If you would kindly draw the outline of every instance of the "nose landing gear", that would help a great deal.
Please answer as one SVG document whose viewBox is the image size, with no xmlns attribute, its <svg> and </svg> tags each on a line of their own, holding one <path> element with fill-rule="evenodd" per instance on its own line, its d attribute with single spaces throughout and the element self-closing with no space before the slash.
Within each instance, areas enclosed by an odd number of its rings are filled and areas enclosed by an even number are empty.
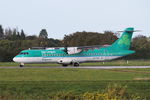
<svg viewBox="0 0 150 100">
<path fill-rule="evenodd" d="M 24 65 L 24 63 L 22 63 L 18 66 L 21 67 L 25 66 Z"/>
</svg>

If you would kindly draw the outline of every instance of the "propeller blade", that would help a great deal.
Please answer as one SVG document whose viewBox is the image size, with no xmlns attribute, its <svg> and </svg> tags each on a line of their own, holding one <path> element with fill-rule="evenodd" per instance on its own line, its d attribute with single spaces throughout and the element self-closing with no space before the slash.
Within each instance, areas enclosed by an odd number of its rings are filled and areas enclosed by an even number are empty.
<svg viewBox="0 0 150 100">
<path fill-rule="evenodd" d="M 67 55 L 68 53 L 68 47 L 66 45 L 64 48 L 64 51 Z"/>
</svg>

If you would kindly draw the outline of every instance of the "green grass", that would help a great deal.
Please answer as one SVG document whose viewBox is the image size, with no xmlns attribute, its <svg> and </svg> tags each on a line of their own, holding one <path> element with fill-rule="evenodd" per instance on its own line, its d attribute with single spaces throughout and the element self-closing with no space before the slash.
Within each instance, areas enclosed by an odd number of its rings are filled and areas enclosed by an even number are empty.
<svg viewBox="0 0 150 100">
<path fill-rule="evenodd" d="M 115 83 L 123 85 L 121 86 L 127 85 L 127 91 L 132 94 L 136 94 L 135 93 L 139 94 L 148 98 L 150 98 L 150 94 L 149 96 L 150 90 L 150 81 L 115 81 L 94 81 L 96 82 L 88 81 L 76 81 L 72 82 L 66 81 L 54 81 L 56 82 L 42 81 L 43 82 L 39 81 L 38 82 L 32 81 L 26 81 L 22 82 L 18 81 L 13 82 L 11 81 L 9 82 L 0 82 L 0 95 L 3 94 L 7 93 L 8 94 L 22 96 L 22 95 L 25 96 L 33 97 L 36 96 L 47 97 L 50 95 L 55 94 L 62 91 L 70 91 L 74 93 L 79 95 L 88 91 L 89 92 L 93 92 L 98 91 L 102 92 L 108 85 L 109 84 L 113 84 Z"/>
<path fill-rule="evenodd" d="M 53 63 L 45 63 L 41 64 L 26 64 L 24 65 L 28 67 L 41 66 L 41 67 L 48 66 L 61 66 L 59 64 Z M 19 66 L 19 63 L 11 62 L 0 62 L 0 67 L 14 67 Z"/>
<path fill-rule="evenodd" d="M 144 81 L 148 82 L 150 79 L 150 73 L 145 73 L 150 71 L 150 69 L 108 69 L 110 70 L 102 69 L 71 69 L 73 68 L 67 69 L 61 69 L 55 68 L 49 69 L 51 68 L 46 69 L 26 68 L 18 68 L 14 69 L 0 69 L 0 81 L 3 82 L 9 83 L 14 82 L 23 82 L 30 83 L 35 82 L 39 83 L 44 82 L 57 83 L 61 82 L 66 83 L 86 83 L 93 82 L 91 83 L 107 82 L 135 82 L 140 81 L 140 82 Z M 140 78 L 140 80 L 135 80 L 138 78 Z M 147 80 L 144 79 L 147 78 Z"/>
<path fill-rule="evenodd" d="M 7 98 L 12 98 L 12 96 L 16 99 L 15 97 L 19 96 L 18 98 L 20 99 L 20 97 L 27 98 L 29 99 L 38 97 L 44 99 L 48 98 L 51 95 L 61 91 L 71 91 L 76 94 L 81 94 L 86 92 L 103 91 L 108 84 L 118 83 L 119 84 L 128 86 L 127 91 L 130 93 L 137 93 L 150 99 L 150 94 L 149 96 L 150 90 L 150 69 L 98 69 L 79 69 L 67 68 L 63 69 L 57 68 L 19 68 L 9 69 L 1 68 L 0 71 L 0 96 L 2 95 L 6 96 L 4 95 L 10 96 Z"/>
<path fill-rule="evenodd" d="M 116 61 L 104 62 L 90 63 L 84 63 L 80 65 L 85 66 L 89 66 L 87 65 L 94 66 L 150 66 L 150 60 L 128 60 L 128 62 L 127 64 L 127 60 L 114 60 Z"/>
<path fill-rule="evenodd" d="M 105 62 L 101 62 L 87 63 L 82 63 L 79 65 L 84 66 L 150 66 L 150 60 L 128 60 L 128 64 L 126 60 L 114 60 L 116 61 Z M 47 63 L 45 64 L 25 64 L 25 66 L 31 67 L 38 66 L 42 66 L 40 67 L 45 66 L 61 66 L 61 65 L 54 63 Z M 19 63 L 9 62 L 0 62 L 0 67 L 4 67 L 15 66 L 19 66 Z"/>
<path fill-rule="evenodd" d="M 0 81 L 93 81 L 110 80 L 133 80 L 137 78 L 150 78 L 150 73 L 146 73 L 145 71 L 146 69 L 110 69 L 109 70 L 103 69 L 98 69 L 100 70 L 94 69 L 75 69 L 71 68 L 67 69 L 53 68 L 18 68 L 14 69 L 0 69 Z M 147 70 L 149 70 L 148 68 Z"/>
</svg>

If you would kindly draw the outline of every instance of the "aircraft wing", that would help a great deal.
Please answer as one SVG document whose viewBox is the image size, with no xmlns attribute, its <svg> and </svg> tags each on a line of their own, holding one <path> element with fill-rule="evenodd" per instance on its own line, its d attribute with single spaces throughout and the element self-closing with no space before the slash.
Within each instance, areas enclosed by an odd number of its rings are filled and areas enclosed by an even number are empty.
<svg viewBox="0 0 150 100">
<path fill-rule="evenodd" d="M 89 50 L 100 49 L 100 48 L 110 46 L 108 45 L 96 45 L 92 46 L 86 46 L 72 47 L 65 47 L 63 51 L 67 53 L 68 54 L 76 54 L 81 52 L 85 50 L 85 51 Z"/>
<path fill-rule="evenodd" d="M 111 45 L 94 45 L 92 46 L 79 46 L 78 49 L 87 50 L 99 49 L 103 47 L 107 47 Z"/>
<path fill-rule="evenodd" d="M 100 48 L 110 46 L 108 45 L 94 45 L 92 46 L 85 46 L 71 47 L 32 47 L 32 49 L 41 49 L 50 50 L 54 50 L 58 49 L 63 51 L 67 53 L 68 54 L 76 54 L 81 52 L 85 50 L 85 51 L 89 50 L 100 49 Z"/>
</svg>

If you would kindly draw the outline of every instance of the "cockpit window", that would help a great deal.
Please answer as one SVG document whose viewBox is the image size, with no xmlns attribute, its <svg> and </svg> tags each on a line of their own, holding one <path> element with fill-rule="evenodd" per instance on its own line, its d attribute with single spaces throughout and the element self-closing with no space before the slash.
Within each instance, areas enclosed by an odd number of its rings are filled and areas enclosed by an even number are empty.
<svg viewBox="0 0 150 100">
<path fill-rule="evenodd" d="M 18 55 L 28 55 L 30 53 L 26 52 L 23 52 Z"/>
</svg>

